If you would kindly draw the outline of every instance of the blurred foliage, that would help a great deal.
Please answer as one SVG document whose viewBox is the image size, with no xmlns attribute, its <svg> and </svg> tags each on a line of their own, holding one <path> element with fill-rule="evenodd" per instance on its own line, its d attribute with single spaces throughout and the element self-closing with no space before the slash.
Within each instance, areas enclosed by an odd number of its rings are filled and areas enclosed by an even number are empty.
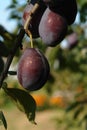
<svg viewBox="0 0 87 130">
<path fill-rule="evenodd" d="M 7 123 L 4 115 L 2 111 L 0 111 L 0 122 L 1 124 L 0 125 L 3 123 L 4 126 L 6 130 L 7 130 Z"/>
<path fill-rule="evenodd" d="M 66 125 L 67 122 L 67 129 L 74 125 L 78 125 L 74 123 L 74 119 L 78 120 L 79 124 L 81 125 L 84 120 L 85 124 L 85 129 L 87 129 L 87 114 L 86 110 L 87 104 L 87 0 L 77 0 L 78 8 L 78 22 L 76 22 L 72 25 L 69 27 L 67 35 L 71 32 L 76 32 L 78 36 L 78 43 L 75 47 L 66 49 L 61 47 L 61 43 L 56 47 L 52 48 L 48 47 L 48 48 L 43 44 L 40 38 L 36 39 L 34 39 L 34 46 L 37 47 L 42 50 L 48 59 L 48 60 L 50 64 L 51 70 L 48 82 L 46 84 L 42 90 L 40 91 L 43 91 L 50 96 L 54 96 L 52 95 L 56 92 L 62 91 L 61 96 L 63 96 L 67 98 L 68 103 L 66 107 L 66 112 L 72 112 L 73 110 L 73 119 L 57 119 L 58 126 L 63 121 L 64 121 Z M 4 68 L 4 65 L 8 55 L 9 55 L 11 50 L 14 45 L 15 38 L 17 37 L 17 33 L 20 28 L 22 25 L 22 18 L 23 10 L 27 3 L 27 1 L 22 2 L 18 0 L 11 0 L 11 2 L 7 8 L 7 10 L 10 10 L 9 20 L 14 19 L 17 24 L 14 31 L 12 32 L 8 32 L 1 24 L 0 27 L 0 75 Z M 9 69 L 8 75 L 15 75 L 16 73 L 16 69 L 18 61 L 22 52 L 22 51 L 18 49 L 18 51 L 14 58 L 14 59 L 11 65 L 14 69 L 15 70 L 10 71 Z M 23 48 L 30 47 L 29 40 L 26 35 L 23 41 Z M 15 100 L 18 100 L 19 90 L 17 90 L 17 94 L 15 90 L 16 89 L 8 89 L 8 92 L 12 91 L 12 95 L 10 96 L 14 97 L 14 94 L 17 99 Z M 11 86 L 11 87 L 15 87 L 14 81 Z M 19 87 L 18 81 L 15 82 L 17 83 L 16 87 Z M 7 82 L 9 87 L 9 85 L 11 81 Z M 14 76 L 12 80 L 16 79 L 14 78 Z M 22 98 L 19 98 L 19 102 L 20 100 Z M 79 122 L 79 118 L 81 118 L 81 119 Z M 66 128 L 61 128 L 65 130 Z M 80 116 L 81 113 L 81 117 Z"/>
</svg>

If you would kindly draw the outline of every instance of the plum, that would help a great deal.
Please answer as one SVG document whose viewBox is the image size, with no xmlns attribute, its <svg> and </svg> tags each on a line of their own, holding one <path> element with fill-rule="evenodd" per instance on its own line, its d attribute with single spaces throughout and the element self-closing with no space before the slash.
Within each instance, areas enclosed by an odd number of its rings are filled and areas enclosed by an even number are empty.
<svg viewBox="0 0 87 130">
<path fill-rule="evenodd" d="M 30 91 L 38 90 L 38 89 L 42 88 L 45 83 L 47 82 L 50 70 L 50 67 L 47 59 L 42 53 L 39 49 L 35 48 L 27 48 L 24 52 L 20 59 L 18 66 L 17 75 L 19 82 L 24 88 Z"/>
<path fill-rule="evenodd" d="M 61 42 L 64 38 L 67 32 L 67 24 L 66 19 L 61 16 L 58 14 L 52 11 L 48 8 L 47 8 L 44 13 L 41 19 L 39 26 L 39 34 L 42 39 L 43 42 L 48 46 L 53 46 L 51 47 L 55 46 Z"/>
<path fill-rule="evenodd" d="M 49 5 L 50 9 L 55 12 L 61 15 L 66 18 L 68 25 L 70 25 L 74 23 L 77 13 L 77 5 L 76 0 L 51 0 L 53 1 L 52 4 Z"/>
<path fill-rule="evenodd" d="M 71 25 L 75 20 L 77 13 L 77 5 L 76 0 L 43 0 L 47 5 L 48 3 L 49 8 L 53 11 L 57 13 L 66 18 L 68 25 Z"/>
</svg>

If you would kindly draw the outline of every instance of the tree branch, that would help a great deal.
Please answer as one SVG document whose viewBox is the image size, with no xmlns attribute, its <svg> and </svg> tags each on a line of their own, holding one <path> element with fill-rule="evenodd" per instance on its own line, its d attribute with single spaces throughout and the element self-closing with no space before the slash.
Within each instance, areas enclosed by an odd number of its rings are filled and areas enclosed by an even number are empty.
<svg viewBox="0 0 87 130">
<path fill-rule="evenodd" d="M 16 52 L 19 47 L 21 46 L 22 40 L 25 34 L 25 30 L 22 28 L 21 28 L 19 33 L 15 41 L 15 43 L 13 49 L 12 48 L 11 52 L 8 57 L 5 65 L 4 70 L 1 75 L 0 78 L 0 89 L 2 87 L 3 81 L 7 76 L 8 71 L 11 63 Z"/>
</svg>

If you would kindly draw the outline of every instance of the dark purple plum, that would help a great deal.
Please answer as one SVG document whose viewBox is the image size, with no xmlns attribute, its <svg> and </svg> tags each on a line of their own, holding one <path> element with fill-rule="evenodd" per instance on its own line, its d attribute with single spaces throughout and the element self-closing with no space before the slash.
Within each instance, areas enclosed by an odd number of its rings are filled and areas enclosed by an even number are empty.
<svg viewBox="0 0 87 130">
<path fill-rule="evenodd" d="M 42 88 L 45 83 L 47 82 L 49 74 L 50 69 L 49 64 L 46 58 L 42 53 L 41 51 L 36 48 L 27 48 L 24 52 L 20 59 L 18 66 L 17 75 L 19 82 L 24 88 L 30 91 L 38 90 L 38 89 Z"/>
<path fill-rule="evenodd" d="M 57 13 L 66 18 L 68 25 L 71 25 L 75 20 L 77 13 L 77 5 L 76 0 L 49 0 L 50 2 L 48 4 L 49 8 L 53 11 Z M 45 1 L 47 0 L 42 0 Z"/>
<path fill-rule="evenodd" d="M 39 26 L 39 34 L 42 39 L 43 42 L 48 46 L 55 46 L 61 42 L 64 38 L 67 32 L 67 24 L 66 19 L 61 16 L 58 14 L 52 11 L 48 8 L 47 8 L 44 13 L 41 19 Z"/>
<path fill-rule="evenodd" d="M 57 13 L 66 18 L 68 25 L 71 25 L 75 20 L 77 12 L 77 5 L 76 0 L 42 0 L 44 1 L 46 5 L 48 5 L 51 10 Z"/>
<path fill-rule="evenodd" d="M 46 6 L 44 2 L 42 2 L 42 3 L 37 10 L 33 16 L 28 28 L 29 28 L 30 32 L 31 31 L 33 39 L 34 38 L 38 38 L 39 37 L 38 28 L 41 18 L 46 8 Z M 31 1 L 31 3 L 27 4 L 24 10 L 23 15 L 22 21 L 23 25 L 23 27 L 28 17 L 31 13 L 31 11 L 34 6 L 35 5 L 33 5 L 35 1 Z"/>
</svg>

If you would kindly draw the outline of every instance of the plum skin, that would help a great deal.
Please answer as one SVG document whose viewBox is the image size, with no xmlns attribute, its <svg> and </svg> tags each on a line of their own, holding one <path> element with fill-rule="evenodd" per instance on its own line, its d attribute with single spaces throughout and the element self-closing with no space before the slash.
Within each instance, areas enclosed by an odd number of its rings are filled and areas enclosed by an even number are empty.
<svg viewBox="0 0 87 130">
<path fill-rule="evenodd" d="M 53 46 L 51 47 L 55 46 L 61 42 L 64 38 L 67 32 L 67 30 L 68 26 L 65 18 L 64 18 L 58 14 L 52 11 L 48 8 L 47 8 L 44 13 L 41 19 L 39 26 L 39 34 L 43 42 L 48 46 Z"/>
<path fill-rule="evenodd" d="M 74 23 L 77 13 L 77 4 L 76 0 L 43 0 L 47 5 L 48 3 L 49 8 L 56 13 L 57 13 L 66 18 L 68 25 L 70 25 Z"/>
<path fill-rule="evenodd" d="M 25 53 L 21 56 L 18 66 L 17 75 L 19 82 L 23 87 L 24 88 L 30 91 L 38 90 L 38 89 L 42 88 L 44 84 L 45 84 L 48 79 L 49 74 L 50 70 L 49 64 L 46 58 L 42 53 L 41 51 L 36 48 L 28 48 L 23 52 Z"/>
</svg>

